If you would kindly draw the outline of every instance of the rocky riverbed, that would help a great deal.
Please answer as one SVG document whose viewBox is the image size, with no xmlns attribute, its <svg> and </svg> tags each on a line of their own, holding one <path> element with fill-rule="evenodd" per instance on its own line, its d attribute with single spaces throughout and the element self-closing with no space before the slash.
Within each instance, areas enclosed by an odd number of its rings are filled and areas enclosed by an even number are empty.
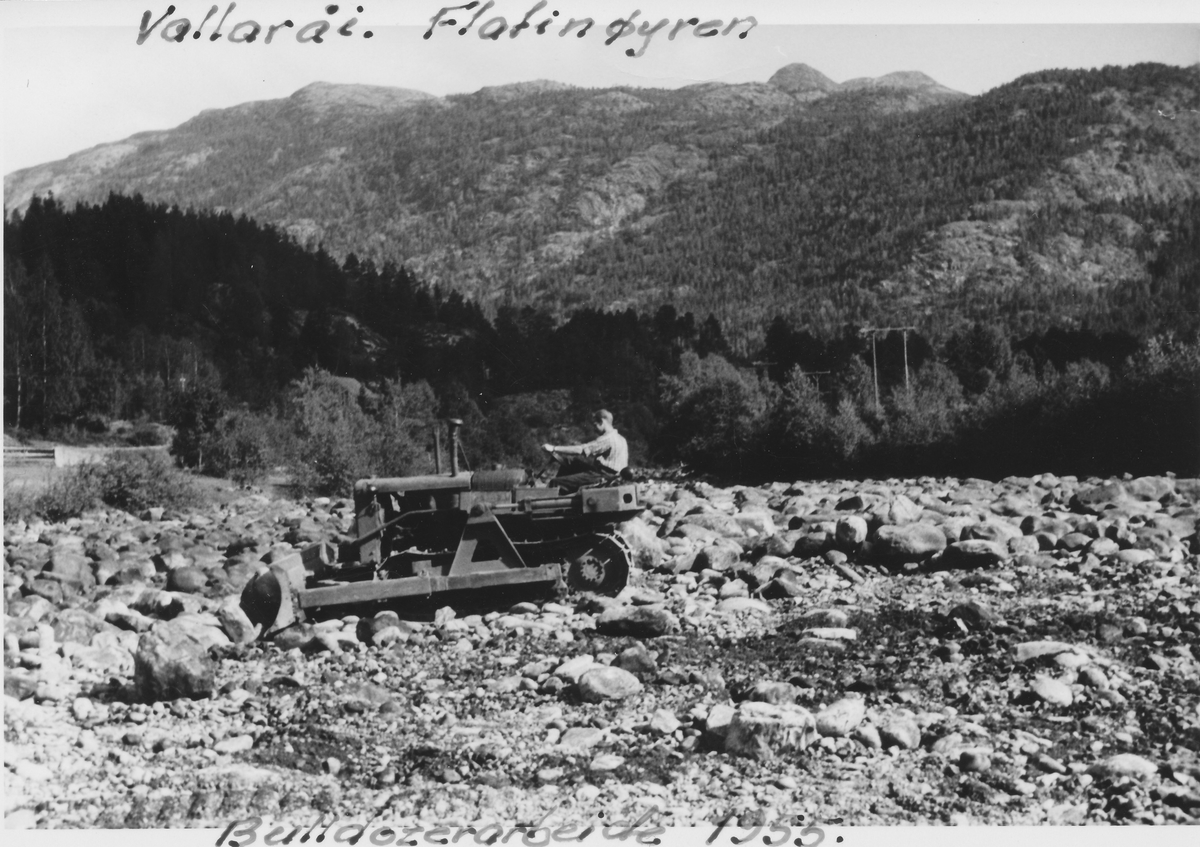
<svg viewBox="0 0 1200 847">
<path fill-rule="evenodd" d="M 314 541 L 343 539 L 353 523 L 349 501 L 286 502 L 258 495 L 187 514 L 103 512 L 61 524 L 5 525 L 5 817 L 9 827 L 212 827 L 251 814 L 307 824 L 319 816 L 433 823 L 576 821 L 631 816 L 667 826 L 788 821 L 888 824 L 1195 823 L 1200 816 L 1200 550 L 1196 534 L 1200 481 L 1160 477 L 1102 480 L 1041 475 L 1030 479 L 796 483 L 722 489 L 696 483 L 643 484 L 644 514 L 622 527 L 640 566 L 619 598 L 581 596 L 479 612 L 448 608 L 309 622 L 264 641 L 236 606 L 240 589 L 257 571 Z"/>
</svg>

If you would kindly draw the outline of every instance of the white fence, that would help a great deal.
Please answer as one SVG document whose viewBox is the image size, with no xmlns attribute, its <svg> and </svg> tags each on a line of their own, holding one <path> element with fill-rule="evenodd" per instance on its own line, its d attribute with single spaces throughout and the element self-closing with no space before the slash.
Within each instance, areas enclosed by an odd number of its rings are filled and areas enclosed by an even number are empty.
<svg viewBox="0 0 1200 847">
<path fill-rule="evenodd" d="M 167 446 L 139 447 L 82 447 L 58 446 L 51 448 L 23 447 L 14 447 L 4 446 L 3 451 L 4 466 L 33 465 L 52 465 L 56 467 L 64 467 L 102 460 L 111 454 L 123 452 L 153 450 L 166 452 Z"/>
</svg>

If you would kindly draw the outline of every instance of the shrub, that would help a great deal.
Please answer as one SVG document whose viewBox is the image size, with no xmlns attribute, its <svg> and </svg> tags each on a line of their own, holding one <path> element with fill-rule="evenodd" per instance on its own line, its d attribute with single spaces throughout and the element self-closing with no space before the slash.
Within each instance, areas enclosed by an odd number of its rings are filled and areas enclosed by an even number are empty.
<svg viewBox="0 0 1200 847">
<path fill-rule="evenodd" d="M 3 509 L 4 517 L 7 522 L 18 520 L 28 520 L 36 515 L 35 504 L 36 497 L 23 487 L 15 486 L 5 480 L 3 498 Z"/>
<path fill-rule="evenodd" d="M 995 325 L 977 322 L 969 328 L 961 329 L 950 336 L 945 344 L 944 359 L 969 393 L 978 394 L 987 390 L 997 379 L 1006 380 L 1013 362 L 1013 356 L 1008 337 L 1001 328 Z"/>
<path fill-rule="evenodd" d="M 680 375 L 663 379 L 663 396 L 668 408 L 669 419 L 666 431 L 669 435 L 670 447 L 682 460 L 700 465 L 706 470 L 725 472 L 743 469 L 756 459 L 771 400 L 768 387 L 756 378 L 739 370 L 720 356 L 714 354 L 702 359 L 692 352 L 681 357 Z"/>
<path fill-rule="evenodd" d="M 371 466 L 375 474 L 394 476 L 421 471 L 431 471 L 433 466 L 427 448 L 433 424 L 437 421 L 437 398 L 429 384 L 423 381 L 403 385 L 397 380 L 387 380 L 383 383 L 377 409 L 373 415 L 375 426 L 374 461 Z"/>
<path fill-rule="evenodd" d="M 325 495 L 348 495 L 355 481 L 364 477 L 378 475 L 405 475 L 426 460 L 419 440 L 433 419 L 434 397 L 427 384 L 419 383 L 402 388 L 396 383 L 387 383 L 381 395 L 373 399 L 364 394 L 356 395 L 346 383 L 323 371 L 311 368 L 292 388 L 288 412 L 292 439 L 290 463 L 296 485 L 302 490 Z"/>
<path fill-rule="evenodd" d="M 371 428 L 370 421 L 349 389 L 330 374 L 311 368 L 291 389 L 289 410 L 294 438 L 291 464 L 296 485 L 304 491 L 325 495 L 347 494 L 356 479 L 365 476 L 368 465 L 367 450 L 364 445 L 368 442 Z"/>
<path fill-rule="evenodd" d="M 941 362 L 931 362 L 916 373 L 911 382 L 911 390 L 896 388 L 892 396 L 892 413 L 891 438 L 900 444 L 927 445 L 952 435 L 956 422 L 956 418 L 963 405 L 963 389 L 954 373 Z"/>
<path fill-rule="evenodd" d="M 201 453 L 204 459 L 203 469 L 206 473 L 229 478 L 244 486 L 259 481 L 280 459 L 286 452 L 287 433 L 285 426 L 271 416 L 246 412 L 234 412 L 226 415 L 204 439 L 201 445 Z"/>
<path fill-rule="evenodd" d="M 829 450 L 830 414 L 816 382 L 797 366 L 788 375 L 781 389 L 779 400 L 771 414 L 771 432 L 766 449 L 774 459 L 781 460 L 786 468 L 794 473 L 813 473 L 822 471 L 829 466 Z"/>
<path fill-rule="evenodd" d="M 73 466 L 54 479 L 43 493 L 33 496 L 20 492 L 11 492 L 11 505 L 18 517 L 40 516 L 52 521 L 63 521 L 104 505 L 132 512 L 154 506 L 184 508 L 195 504 L 200 497 L 190 478 L 175 467 L 166 451 L 123 451 L 111 454 L 103 461 Z M 6 487 L 5 496 L 6 513 L 10 515 L 10 492 Z"/>
<path fill-rule="evenodd" d="M 172 442 L 174 433 L 170 427 L 160 424 L 149 422 L 141 422 L 136 425 L 126 437 L 127 442 L 134 446 L 148 447 L 153 446 L 165 446 Z"/>
<path fill-rule="evenodd" d="M 196 468 L 204 465 L 203 448 L 206 439 L 214 430 L 223 413 L 224 399 L 219 390 L 213 386 L 203 384 L 172 392 L 170 399 L 170 422 L 176 428 L 171 451 L 181 465 Z"/>
<path fill-rule="evenodd" d="M 100 500 L 107 505 L 127 511 L 137 511 L 154 506 L 181 508 L 193 505 L 198 501 L 198 493 L 190 477 L 176 468 L 166 451 L 139 451 L 114 452 L 104 462 L 78 466 L 81 472 L 92 474 L 96 477 Z"/>
<path fill-rule="evenodd" d="M 31 504 L 32 513 L 51 521 L 57 522 L 80 516 L 83 512 L 98 508 L 103 504 L 101 478 L 97 471 L 98 465 L 85 464 L 73 467 L 52 481 L 46 491 L 36 497 Z"/>
<path fill-rule="evenodd" d="M 874 439 L 872 432 L 863 420 L 855 404 L 848 398 L 843 398 L 839 403 L 835 413 L 830 420 L 829 427 L 832 442 L 833 454 L 842 466 L 850 466 L 863 450 L 871 445 Z"/>
</svg>

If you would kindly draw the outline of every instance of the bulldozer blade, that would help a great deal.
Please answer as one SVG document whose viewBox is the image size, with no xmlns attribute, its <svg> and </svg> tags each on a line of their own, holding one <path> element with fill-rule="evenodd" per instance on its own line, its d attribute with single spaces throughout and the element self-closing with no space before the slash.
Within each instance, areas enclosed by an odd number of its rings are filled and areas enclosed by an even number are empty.
<svg viewBox="0 0 1200 847">
<path fill-rule="evenodd" d="M 301 619 L 294 584 L 288 569 L 275 565 L 250 580 L 243 589 L 240 602 L 241 607 L 251 622 L 261 626 L 261 637 L 268 637 Z"/>
</svg>

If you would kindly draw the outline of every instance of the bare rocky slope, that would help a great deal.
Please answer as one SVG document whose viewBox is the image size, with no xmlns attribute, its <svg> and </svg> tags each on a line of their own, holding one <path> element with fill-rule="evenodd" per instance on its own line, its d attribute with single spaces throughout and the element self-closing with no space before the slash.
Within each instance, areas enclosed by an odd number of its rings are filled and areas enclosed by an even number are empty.
<svg viewBox="0 0 1200 847">
<path fill-rule="evenodd" d="M 295 626 L 265 643 L 236 607 L 239 587 L 267 563 L 314 539 L 339 539 L 352 525 L 349 501 L 288 502 L 257 495 L 187 514 L 100 512 L 62 524 L 16 522 L 5 525 L 5 817 L 8 825 L 67 828 L 220 826 L 256 814 L 308 827 L 318 818 L 462 824 L 487 821 L 549 825 L 624 818 L 654 825 L 803 825 L 926 823 L 1195 823 L 1200 815 L 1200 577 L 1196 530 L 1200 481 L 1160 477 L 1084 480 L 1046 475 L 998 481 L 934 479 L 778 484 L 755 488 L 650 482 L 642 487 L 647 510 L 621 529 L 636 550 L 640 569 L 618 599 L 577 596 L 476 613 L 466 609 L 342 618 Z"/>
</svg>

